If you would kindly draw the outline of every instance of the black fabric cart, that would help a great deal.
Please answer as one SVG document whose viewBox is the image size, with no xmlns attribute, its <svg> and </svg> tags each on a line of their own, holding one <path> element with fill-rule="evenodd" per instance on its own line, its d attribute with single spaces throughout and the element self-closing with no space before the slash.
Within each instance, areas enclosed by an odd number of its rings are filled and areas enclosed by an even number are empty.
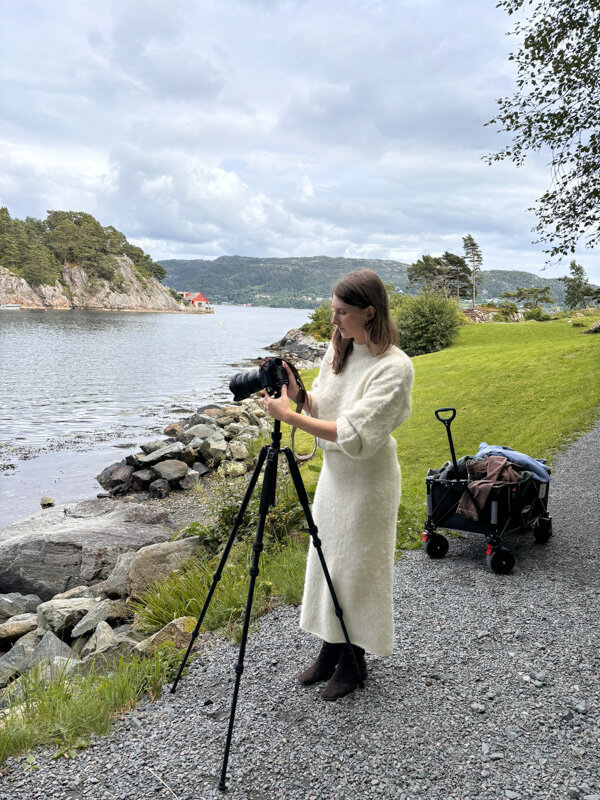
<svg viewBox="0 0 600 800">
<path fill-rule="evenodd" d="M 427 505 L 428 515 L 423 536 L 423 545 L 430 558 L 441 558 L 448 552 L 449 544 L 447 537 L 438 532 L 438 528 L 482 534 L 486 537 L 486 555 L 488 566 L 497 574 L 508 574 L 514 566 L 514 555 L 503 543 L 503 537 L 509 534 L 521 534 L 532 533 L 537 542 L 546 543 L 552 534 L 552 520 L 547 510 L 549 483 L 536 479 L 535 475 L 527 473 L 517 483 L 498 483 L 493 485 L 486 503 L 481 508 L 469 488 L 470 479 L 456 477 L 459 471 L 449 426 L 457 413 L 452 407 L 435 410 L 435 417 L 446 426 L 452 459 L 453 470 L 430 469 L 426 477 Z M 456 512 L 464 491 L 469 494 L 478 513 L 477 522 Z"/>
</svg>

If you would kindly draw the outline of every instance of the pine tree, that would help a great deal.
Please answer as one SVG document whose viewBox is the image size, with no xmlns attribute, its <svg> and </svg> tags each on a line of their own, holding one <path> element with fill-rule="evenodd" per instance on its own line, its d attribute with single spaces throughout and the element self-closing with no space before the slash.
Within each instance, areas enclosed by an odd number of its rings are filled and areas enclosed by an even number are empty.
<svg viewBox="0 0 600 800">
<path fill-rule="evenodd" d="M 475 303 L 477 292 L 477 286 L 482 280 L 481 272 L 482 262 L 482 254 L 478 245 L 470 234 L 462 238 L 465 255 L 465 260 L 470 264 L 471 272 L 472 307 L 475 308 Z"/>
</svg>

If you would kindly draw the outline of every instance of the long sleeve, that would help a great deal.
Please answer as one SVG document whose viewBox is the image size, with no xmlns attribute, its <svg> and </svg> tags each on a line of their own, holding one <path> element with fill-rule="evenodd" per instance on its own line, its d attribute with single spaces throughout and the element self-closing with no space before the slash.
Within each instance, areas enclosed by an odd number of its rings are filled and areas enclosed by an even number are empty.
<svg viewBox="0 0 600 800">
<path fill-rule="evenodd" d="M 311 399 L 311 407 L 310 412 L 312 417 L 317 418 L 318 416 L 318 392 L 319 376 L 318 373 L 314 380 L 310 391 Z"/>
<path fill-rule="evenodd" d="M 411 409 L 411 391 L 413 379 L 412 363 L 408 359 L 402 363 L 382 364 L 380 369 L 375 371 L 366 384 L 362 396 L 351 407 L 342 410 L 336 421 L 338 437 L 336 443 L 343 452 L 353 458 L 369 458 L 376 454 L 396 428 L 409 417 Z"/>
</svg>

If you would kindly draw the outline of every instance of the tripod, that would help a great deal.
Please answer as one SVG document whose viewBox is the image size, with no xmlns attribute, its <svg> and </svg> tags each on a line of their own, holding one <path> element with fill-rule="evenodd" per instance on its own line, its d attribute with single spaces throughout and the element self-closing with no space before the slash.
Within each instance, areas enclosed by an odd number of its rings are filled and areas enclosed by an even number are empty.
<svg viewBox="0 0 600 800">
<path fill-rule="evenodd" d="M 358 677 L 359 687 L 364 688 L 355 654 L 343 619 L 343 613 L 338 601 L 323 554 L 317 528 L 312 517 L 306 492 L 299 468 L 289 447 L 281 448 L 280 420 L 275 420 L 270 443 L 262 448 L 221 558 L 186 652 L 170 692 L 174 693 L 191 652 L 212 597 L 220 578 L 263 466 L 266 462 L 259 507 L 259 514 L 256 535 L 252 546 L 253 558 L 249 571 L 250 581 L 237 663 L 235 669 L 236 674 L 220 781 L 218 785 L 221 791 L 226 791 L 226 774 L 241 676 L 244 669 L 244 660 L 256 579 L 259 573 L 258 563 L 263 546 L 263 535 L 268 509 L 275 504 L 278 458 L 281 451 L 286 455 L 295 489 L 307 521 L 309 533 L 317 552 L 348 650 L 352 657 Z"/>
</svg>

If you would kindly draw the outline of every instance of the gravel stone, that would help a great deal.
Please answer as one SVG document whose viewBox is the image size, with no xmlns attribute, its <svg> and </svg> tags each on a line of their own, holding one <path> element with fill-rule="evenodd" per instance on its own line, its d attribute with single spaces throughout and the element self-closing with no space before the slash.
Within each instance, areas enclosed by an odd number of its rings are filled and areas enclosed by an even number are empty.
<svg viewBox="0 0 600 800">
<path fill-rule="evenodd" d="M 396 564 L 394 581 L 396 648 L 392 657 L 368 657 L 369 675 L 365 688 L 333 704 L 320 700 L 321 686 L 302 687 L 296 677 L 313 659 L 319 644 L 298 628 L 298 608 L 278 607 L 250 628 L 228 768 L 229 800 L 373 800 L 495 800 L 600 799 L 600 778 L 596 760 L 600 705 L 598 682 L 600 658 L 596 640 L 600 603 L 597 566 L 600 555 L 596 467 L 600 450 L 600 424 L 555 458 L 549 499 L 555 533 L 546 545 L 537 545 L 531 535 L 513 536 L 507 543 L 517 557 L 513 574 L 500 577 L 487 569 L 483 536 L 469 535 L 453 540 L 446 558 L 431 561 L 422 550 L 405 552 Z M 199 654 L 173 695 L 166 688 L 158 702 L 145 702 L 116 722 L 111 732 L 71 758 L 53 759 L 54 749 L 40 749 L 33 754 L 35 770 L 25 757 L 8 759 L 0 783 L 0 800 L 81 800 L 140 800 L 151 797 L 205 800 L 224 797 L 218 788 L 237 659 L 237 646 L 217 635 L 201 636 Z M 470 704 L 485 702 L 486 714 L 472 713 Z M 585 703 L 586 714 L 575 708 Z M 196 496 L 195 511 L 203 505 Z"/>
</svg>

